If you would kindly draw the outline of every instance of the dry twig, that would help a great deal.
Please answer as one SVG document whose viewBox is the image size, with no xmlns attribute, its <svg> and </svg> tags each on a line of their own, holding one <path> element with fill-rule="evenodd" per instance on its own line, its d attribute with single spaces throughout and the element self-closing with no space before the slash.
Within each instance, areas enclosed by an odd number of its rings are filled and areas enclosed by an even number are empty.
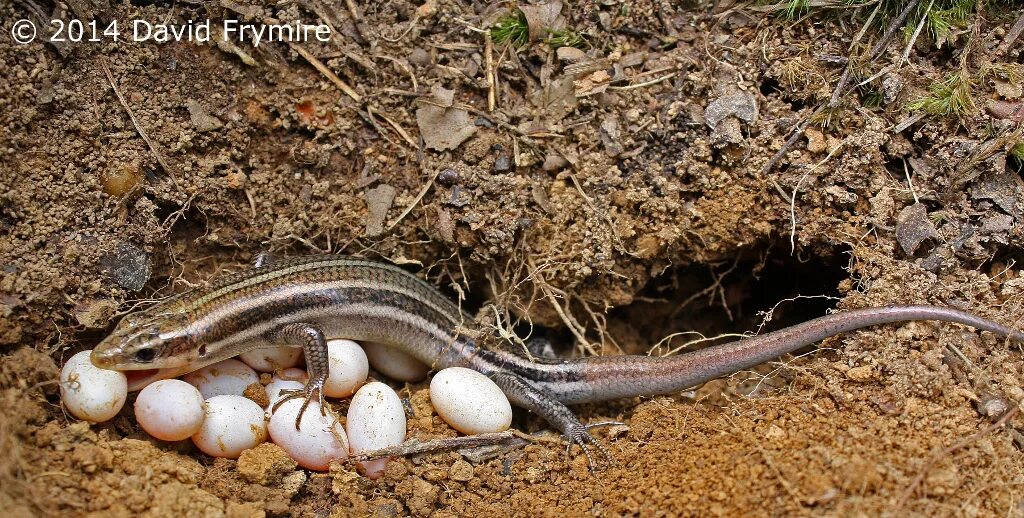
<svg viewBox="0 0 1024 518">
<path fill-rule="evenodd" d="M 143 129 L 137 118 L 129 105 L 117 87 L 115 80 L 104 58 L 100 58 L 99 62 L 101 67 L 106 75 L 113 91 L 121 104 L 129 116 L 132 123 L 136 130 L 147 145 L 161 167 L 168 174 L 175 186 L 179 186 L 174 173 L 167 164 L 155 144 Z"/>
</svg>

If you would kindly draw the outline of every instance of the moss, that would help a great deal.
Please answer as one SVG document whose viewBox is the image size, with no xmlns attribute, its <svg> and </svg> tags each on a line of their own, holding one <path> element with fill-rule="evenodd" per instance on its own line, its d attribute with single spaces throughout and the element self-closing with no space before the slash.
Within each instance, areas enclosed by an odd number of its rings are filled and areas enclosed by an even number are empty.
<svg viewBox="0 0 1024 518">
<path fill-rule="evenodd" d="M 929 87 L 929 94 L 912 101 L 908 106 L 908 110 L 915 111 L 923 110 L 931 115 L 957 116 L 961 118 L 976 111 L 976 105 L 972 96 L 972 84 L 970 79 L 964 72 L 958 72 L 950 75 L 944 80 L 935 82 Z"/>
<path fill-rule="evenodd" d="M 588 45 L 586 39 L 579 32 L 569 29 L 550 30 L 548 37 L 544 41 L 553 48 L 568 47 L 584 48 Z"/>
<path fill-rule="evenodd" d="M 517 47 L 525 46 L 529 40 L 529 28 L 525 17 L 522 12 L 516 10 L 515 12 L 497 21 L 490 29 L 490 36 L 494 42 L 500 44 L 509 43 Z"/>
</svg>

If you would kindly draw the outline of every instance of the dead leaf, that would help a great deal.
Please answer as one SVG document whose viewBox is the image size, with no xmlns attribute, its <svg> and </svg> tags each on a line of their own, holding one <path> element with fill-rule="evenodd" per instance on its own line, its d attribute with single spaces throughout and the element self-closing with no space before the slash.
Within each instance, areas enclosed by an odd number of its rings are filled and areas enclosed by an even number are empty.
<svg viewBox="0 0 1024 518">
<path fill-rule="evenodd" d="M 474 134 L 477 129 L 467 111 L 453 107 L 454 103 L 454 91 L 446 89 L 438 85 L 432 91 L 433 95 L 429 103 L 422 103 L 416 112 L 417 123 L 426 147 L 441 151 L 454 149 Z"/>
<path fill-rule="evenodd" d="M 522 5 L 518 8 L 523 14 L 528 25 L 530 41 L 538 41 L 546 37 L 551 31 L 561 29 L 565 27 L 565 18 L 560 14 L 563 6 L 561 1 L 556 0 L 549 2 L 532 5 Z"/>
<path fill-rule="evenodd" d="M 369 237 L 374 237 L 383 233 L 387 213 L 393 204 L 397 191 L 393 186 L 383 184 L 367 191 L 364 196 L 367 204 L 366 233 Z"/>
<path fill-rule="evenodd" d="M 730 116 L 734 116 L 748 123 L 756 122 L 758 115 L 758 107 L 757 100 L 751 93 L 737 90 L 729 94 L 721 96 L 710 103 L 705 110 L 704 116 L 708 126 L 713 129 L 723 120 Z"/>
<path fill-rule="evenodd" d="M 553 123 L 557 123 L 576 108 L 578 102 L 575 94 L 573 79 L 566 77 L 560 77 L 551 81 L 546 87 L 536 90 L 530 97 L 530 102 L 542 111 L 546 119 Z"/>
<path fill-rule="evenodd" d="M 1024 85 L 1012 82 L 1006 82 L 999 80 L 993 81 L 996 93 L 1003 98 L 1012 100 L 1020 98 L 1024 93 Z"/>
</svg>

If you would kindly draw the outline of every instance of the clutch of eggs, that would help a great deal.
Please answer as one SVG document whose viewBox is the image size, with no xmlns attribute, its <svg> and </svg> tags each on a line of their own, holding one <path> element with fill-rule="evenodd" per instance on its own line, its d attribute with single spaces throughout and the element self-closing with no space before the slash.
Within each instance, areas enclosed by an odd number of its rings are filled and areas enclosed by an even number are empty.
<svg viewBox="0 0 1024 518">
<path fill-rule="evenodd" d="M 177 379 L 160 380 L 143 388 L 134 401 L 134 413 L 141 428 L 156 439 L 167 441 L 191 440 L 202 452 L 215 457 L 236 458 L 244 451 L 269 439 L 283 448 L 301 467 L 324 472 L 331 462 L 356 454 L 399 445 L 405 440 L 407 423 L 404 406 L 398 394 L 385 383 L 366 383 L 370 367 L 403 381 L 417 381 L 428 375 L 429 367 L 395 348 L 371 342 L 361 346 L 349 340 L 328 341 L 329 376 L 323 388 L 326 398 L 351 398 L 345 427 L 330 410 L 323 412 L 315 397 L 308 405 L 296 429 L 295 425 L 303 400 L 308 374 L 297 366 L 302 360 L 300 348 L 262 348 L 203 368 Z M 438 415 L 451 427 L 468 435 L 507 430 L 511 421 L 511 405 L 499 387 L 487 376 L 467 368 L 447 368 L 436 373 L 430 384 L 430 399 Z M 82 351 L 68 360 L 61 371 L 61 393 L 66 409 L 77 418 L 96 423 L 116 417 L 128 397 L 125 373 L 97 368 L 89 361 L 89 351 Z M 264 408 L 242 394 L 260 379 L 257 371 L 274 373 L 264 388 L 268 405 Z M 382 475 L 388 459 L 360 462 L 359 471 L 372 479 Z"/>
</svg>

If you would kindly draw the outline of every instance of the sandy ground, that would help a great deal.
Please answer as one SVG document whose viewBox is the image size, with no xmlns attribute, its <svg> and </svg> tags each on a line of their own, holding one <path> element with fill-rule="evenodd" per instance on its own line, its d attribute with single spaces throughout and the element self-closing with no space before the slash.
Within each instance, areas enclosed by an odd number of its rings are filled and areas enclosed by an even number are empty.
<svg viewBox="0 0 1024 518">
<path fill-rule="evenodd" d="M 979 108 L 961 120 L 928 116 L 907 125 L 906 105 L 955 67 L 971 30 L 941 48 L 924 39 L 910 49 L 910 63 L 845 96 L 828 118 L 811 124 L 770 172 L 761 171 L 798 123 L 830 98 L 858 27 L 831 15 L 796 21 L 766 16 L 731 3 L 583 2 L 530 21 L 576 29 L 587 38 L 586 49 L 557 51 L 541 40 L 520 48 L 488 44 L 480 31 L 508 12 L 507 6 L 449 2 L 364 4 L 356 15 L 342 2 L 283 2 L 267 8 L 235 3 L 104 7 L 101 2 L 73 2 L 70 10 L 26 1 L 0 6 L 0 23 L 37 16 L 110 20 L 239 19 L 332 24 L 336 37 L 326 44 L 81 43 L 16 45 L 0 37 L 0 117 L 0 449 L 0 508 L 19 515 L 441 516 L 915 515 L 1024 516 L 1024 418 L 1002 414 L 1024 401 L 1021 347 L 957 326 L 922 323 L 880 327 L 825 341 L 821 348 L 677 395 L 580 407 L 584 421 L 621 420 L 628 425 L 596 432 L 618 463 L 592 475 L 579 451 L 543 440 L 481 461 L 446 452 L 395 461 L 378 482 L 360 478 L 348 464 L 323 474 L 297 470 L 275 446 L 264 446 L 236 461 L 208 458 L 189 445 L 156 442 L 138 429 L 129 407 L 109 423 L 88 426 L 61 411 L 56 377 L 62 359 L 98 343 L 124 310 L 246 266 L 260 250 L 286 254 L 333 252 L 388 259 L 418 272 L 490 324 L 498 313 L 511 329 L 546 337 L 558 354 L 666 354 L 694 337 L 668 335 L 693 330 L 709 336 L 757 331 L 771 308 L 770 330 L 838 309 L 897 303 L 933 303 L 967 309 L 1017 328 L 1024 326 L 1024 178 L 1003 137 L 1020 123 L 990 103 L 1020 107 L 1021 95 L 997 70 L 974 85 Z M 1020 67 L 1021 45 L 996 53 L 1019 12 L 992 8 L 978 24 L 972 62 Z M 431 410 L 426 384 L 392 384 L 410 403 L 410 436 L 422 439 L 455 435 Z M 905 43 L 896 43 L 870 66 L 870 75 L 899 60 Z M 543 421 L 522 412 L 512 426 L 530 433 L 546 430 Z"/>
</svg>

